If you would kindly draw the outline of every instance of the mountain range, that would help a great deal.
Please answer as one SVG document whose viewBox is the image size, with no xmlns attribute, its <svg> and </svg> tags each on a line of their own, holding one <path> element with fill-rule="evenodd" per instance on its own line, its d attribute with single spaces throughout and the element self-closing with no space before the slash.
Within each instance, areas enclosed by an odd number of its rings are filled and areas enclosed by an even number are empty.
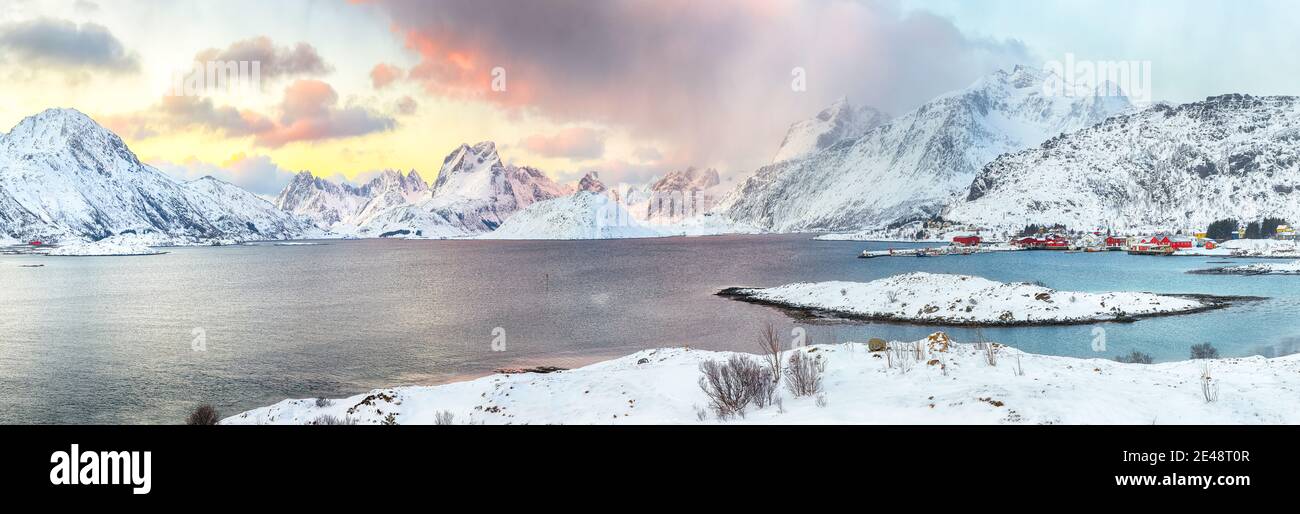
<svg viewBox="0 0 1300 514">
<path fill-rule="evenodd" d="M 25 119 L 0 137 L 0 239 L 93 240 L 126 234 L 156 234 L 182 242 L 351 236 L 469 237 L 503 229 L 500 238 L 646 237 L 665 234 L 763 230 L 776 232 L 879 230 L 937 217 L 975 226 L 1012 230 L 1031 224 L 1126 230 L 1202 227 L 1217 219 L 1300 218 L 1300 99 L 1281 96 L 1222 95 L 1180 105 L 1159 103 L 1137 110 L 1122 96 L 1060 97 L 1043 93 L 1047 73 L 1023 66 L 987 75 L 966 88 L 943 95 L 897 118 L 840 100 L 812 118 L 792 125 L 774 160 L 734 187 L 711 211 L 663 214 L 656 205 L 713 196 L 721 186 L 718 171 L 691 167 L 672 171 L 641 186 L 613 192 L 591 171 L 573 185 L 557 183 L 539 169 L 504 163 L 492 141 L 460 146 L 448 154 L 431 185 L 416 171 L 386 170 L 360 186 L 299 173 L 272 202 L 211 176 L 182 182 L 140 161 L 119 137 L 74 109 L 50 109 Z M 613 212 L 634 222 L 603 226 L 598 217 Z M 596 197 L 617 199 L 614 210 Z"/>
</svg>

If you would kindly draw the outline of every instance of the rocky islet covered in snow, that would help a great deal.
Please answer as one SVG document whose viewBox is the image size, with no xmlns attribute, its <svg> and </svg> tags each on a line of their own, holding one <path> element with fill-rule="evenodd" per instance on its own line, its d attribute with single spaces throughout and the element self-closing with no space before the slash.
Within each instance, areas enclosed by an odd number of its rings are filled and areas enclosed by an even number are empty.
<svg viewBox="0 0 1300 514">
<path fill-rule="evenodd" d="M 954 326 L 1000 326 L 1077 324 L 1104 321 L 1130 321 L 1146 317 L 1186 314 L 1227 307 L 1231 301 L 1245 298 L 1196 295 L 1161 295 L 1143 292 L 1119 292 L 1097 293 L 1058 291 L 1038 284 L 998 282 L 974 276 L 912 272 L 868 282 L 843 282 L 798 283 L 768 288 L 735 287 L 722 290 L 719 295 L 743 301 L 782 308 L 800 316 L 890 322 L 900 322 Z"/>
</svg>

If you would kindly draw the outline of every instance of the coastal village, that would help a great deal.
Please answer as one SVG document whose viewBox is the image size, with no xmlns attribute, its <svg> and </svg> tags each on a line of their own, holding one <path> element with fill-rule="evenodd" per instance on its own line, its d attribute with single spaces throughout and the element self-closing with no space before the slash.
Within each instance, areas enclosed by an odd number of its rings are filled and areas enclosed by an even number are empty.
<svg viewBox="0 0 1300 514">
<path fill-rule="evenodd" d="M 944 255 L 966 255 L 989 252 L 1038 250 L 1074 253 L 1092 253 L 1120 251 L 1133 255 L 1164 256 L 1287 257 L 1300 256 L 1296 229 L 1287 223 L 1252 223 L 1225 230 L 1221 225 L 1213 235 L 1210 229 L 1182 229 L 1158 231 L 1147 233 L 1121 233 L 1100 228 L 1082 232 L 1066 230 L 1062 227 L 1046 228 L 1032 225 L 1013 237 L 991 240 L 982 235 L 986 231 L 973 227 L 956 225 L 941 221 L 931 221 L 924 226 L 929 233 L 947 234 L 949 240 L 946 246 L 915 248 L 891 248 L 884 250 L 864 250 L 859 257 L 868 258 L 891 256 L 926 257 Z"/>
</svg>

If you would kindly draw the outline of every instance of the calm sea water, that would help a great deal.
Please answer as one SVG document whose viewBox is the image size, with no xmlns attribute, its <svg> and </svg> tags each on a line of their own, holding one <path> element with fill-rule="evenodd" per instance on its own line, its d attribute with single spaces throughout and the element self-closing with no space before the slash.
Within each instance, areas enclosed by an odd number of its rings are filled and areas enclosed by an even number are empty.
<svg viewBox="0 0 1300 514">
<path fill-rule="evenodd" d="M 1300 300 L 1300 277 L 1185 275 L 1220 259 L 1138 257 L 1121 253 L 1079 254 L 1020 252 L 929 258 L 854 258 L 864 248 L 906 247 L 902 244 L 816 241 L 800 234 L 574 242 L 430 241 L 375 240 L 333 241 L 313 246 L 247 246 L 176 249 L 162 256 L 61 258 L 34 256 L 0 256 L 0 423 L 177 423 L 196 403 L 210 402 L 226 415 L 289 398 L 349 395 L 384 386 L 433 383 L 485 374 L 498 367 L 548 364 L 570 367 L 651 347 L 679 345 L 713 349 L 753 350 L 757 325 L 770 318 L 790 328 L 793 322 L 772 309 L 713 296 L 722 287 L 778 285 L 795 281 L 870 280 L 913 270 L 972 274 L 1003 281 L 1040 281 L 1054 288 L 1087 291 L 1131 290 L 1268 296 L 1271 300 L 1195 315 L 1151 319 L 1129 324 L 1104 324 L 1107 352 L 1093 353 L 1094 326 L 986 329 L 983 336 L 1033 352 L 1075 356 L 1114 356 L 1137 348 L 1162 360 L 1185 359 L 1191 344 L 1210 341 L 1226 356 L 1287 352 L 1300 341 L 1300 326 L 1293 322 Z M 883 324 L 806 326 L 816 342 L 919 338 L 941 328 Z M 959 339 L 971 336 L 969 330 L 949 329 Z"/>
</svg>

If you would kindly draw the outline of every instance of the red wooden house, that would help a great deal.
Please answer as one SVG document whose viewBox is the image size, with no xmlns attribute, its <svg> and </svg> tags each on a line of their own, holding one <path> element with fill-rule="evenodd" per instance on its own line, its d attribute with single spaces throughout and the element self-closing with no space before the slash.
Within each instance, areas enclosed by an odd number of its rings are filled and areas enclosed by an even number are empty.
<svg viewBox="0 0 1300 514">
<path fill-rule="evenodd" d="M 978 236 L 957 236 L 952 239 L 952 243 L 963 246 L 978 246 L 981 242 L 981 238 Z"/>
</svg>

